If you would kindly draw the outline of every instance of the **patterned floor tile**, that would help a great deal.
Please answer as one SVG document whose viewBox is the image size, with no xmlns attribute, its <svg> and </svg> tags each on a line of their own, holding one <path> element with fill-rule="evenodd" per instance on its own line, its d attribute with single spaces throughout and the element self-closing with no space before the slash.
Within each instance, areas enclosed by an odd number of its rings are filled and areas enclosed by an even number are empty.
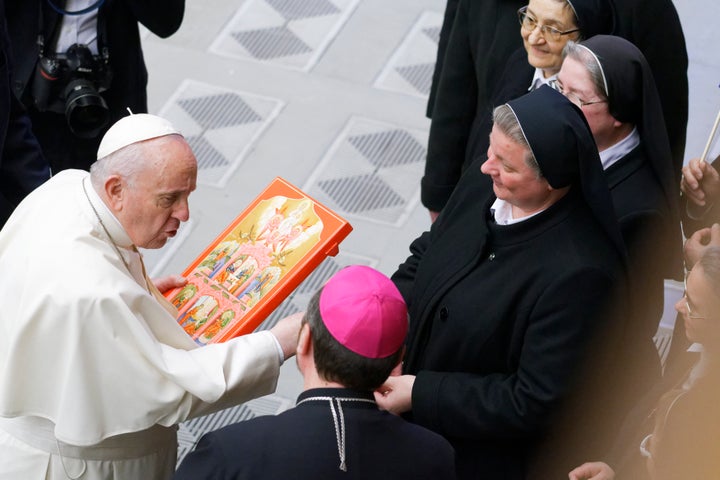
<svg viewBox="0 0 720 480">
<path fill-rule="evenodd" d="M 374 85 L 375 87 L 421 97 L 428 97 L 436 58 L 440 30 L 444 16 L 439 12 L 425 11 L 410 30 L 405 39 L 392 56 L 378 77 Z"/>
<path fill-rule="evenodd" d="M 233 58 L 261 61 L 304 71 L 310 70 L 353 12 L 359 0 L 250 0 L 242 6 L 213 43 L 210 49 L 213 53 Z"/>
<path fill-rule="evenodd" d="M 192 147 L 198 160 L 198 183 L 216 187 L 223 187 L 231 175 L 243 160 L 246 153 L 251 150 L 255 141 L 271 123 L 284 105 L 281 100 L 257 96 L 249 93 L 232 91 L 207 84 L 185 80 L 159 113 L 166 117 L 184 133 Z"/>
<path fill-rule="evenodd" d="M 419 193 L 419 186 L 424 166 L 426 133 L 418 130 L 406 129 L 369 119 L 352 118 L 311 176 L 305 191 L 318 200 L 343 215 L 360 217 L 367 220 L 395 225 L 402 223 L 416 203 Z"/>
</svg>

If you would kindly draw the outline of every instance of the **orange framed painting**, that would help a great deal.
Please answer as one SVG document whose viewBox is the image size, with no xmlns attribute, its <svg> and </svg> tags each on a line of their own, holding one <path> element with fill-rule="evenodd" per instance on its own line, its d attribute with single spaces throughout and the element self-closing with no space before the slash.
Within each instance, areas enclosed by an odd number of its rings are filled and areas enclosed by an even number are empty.
<svg viewBox="0 0 720 480">
<path fill-rule="evenodd" d="M 337 255 L 340 242 L 353 230 L 347 221 L 282 178 L 277 177 L 253 201 L 182 273 L 189 281 L 184 287 L 169 291 L 165 295 L 178 310 L 177 321 L 198 344 L 218 343 L 251 332 L 327 257 Z"/>
</svg>

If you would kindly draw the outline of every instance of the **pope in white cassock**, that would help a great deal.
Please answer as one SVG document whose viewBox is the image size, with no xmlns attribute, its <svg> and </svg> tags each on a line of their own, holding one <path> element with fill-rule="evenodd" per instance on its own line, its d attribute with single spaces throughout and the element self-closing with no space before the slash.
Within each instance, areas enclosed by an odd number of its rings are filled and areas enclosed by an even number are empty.
<svg viewBox="0 0 720 480">
<path fill-rule="evenodd" d="M 251 334 L 220 344 L 198 347 L 175 321 L 171 306 L 157 291 L 184 284 L 177 276 L 164 279 L 153 285 L 147 278 L 137 247 L 161 248 L 189 216 L 188 197 L 196 187 L 197 162 L 188 144 L 169 122 L 153 115 L 139 114 L 121 119 L 105 134 L 90 174 L 72 169 L 59 173 L 22 201 L 0 233 L 0 479 L 167 479 L 173 475 L 177 452 L 176 424 L 274 391 L 281 362 L 294 352 L 301 315 L 286 318 L 269 331 Z"/>
</svg>

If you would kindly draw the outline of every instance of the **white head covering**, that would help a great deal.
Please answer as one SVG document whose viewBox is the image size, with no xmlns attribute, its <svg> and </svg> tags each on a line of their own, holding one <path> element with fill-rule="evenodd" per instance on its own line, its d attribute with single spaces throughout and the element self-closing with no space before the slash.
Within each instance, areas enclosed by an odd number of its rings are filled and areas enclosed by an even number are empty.
<svg viewBox="0 0 720 480">
<path fill-rule="evenodd" d="M 155 138 L 173 134 L 181 135 L 179 131 L 166 119 L 150 114 L 132 114 L 117 121 L 105 134 L 99 146 L 97 154 L 97 160 L 101 159 L 131 144 Z"/>
</svg>

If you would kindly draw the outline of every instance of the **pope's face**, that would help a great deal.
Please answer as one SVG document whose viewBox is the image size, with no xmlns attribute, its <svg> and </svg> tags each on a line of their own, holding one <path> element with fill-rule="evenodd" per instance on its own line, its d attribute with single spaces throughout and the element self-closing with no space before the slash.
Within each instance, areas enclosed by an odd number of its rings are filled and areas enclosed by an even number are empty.
<svg viewBox="0 0 720 480">
<path fill-rule="evenodd" d="M 485 174 L 490 176 L 493 182 L 493 189 L 496 197 L 506 201 L 527 215 L 536 211 L 544 205 L 550 190 L 548 182 L 537 174 L 527 163 L 528 150 L 497 129 L 494 125 L 490 135 L 490 145 L 487 152 L 488 158 L 481 166 L 481 171 Z"/>
<path fill-rule="evenodd" d="M 196 187 L 197 165 L 196 159 L 186 141 L 178 136 L 167 136 L 147 141 L 142 151 L 148 158 L 146 166 L 136 174 L 134 179 L 125 185 L 120 210 L 116 215 L 135 245 L 139 247 L 151 249 L 160 248 L 172 237 L 176 234 L 181 223 L 189 219 L 188 197 Z"/>
<path fill-rule="evenodd" d="M 527 9 L 527 15 L 537 23 L 536 29 L 530 30 L 521 27 L 521 34 L 530 65 L 536 68 L 542 69 L 546 78 L 558 72 L 562 63 L 562 51 L 568 40 L 578 40 L 579 32 L 562 35 L 558 40 L 554 40 L 541 32 L 541 25 L 552 27 L 562 32 L 575 29 L 577 26 L 572 8 L 566 1 L 550 0 L 530 0 Z"/>
</svg>

